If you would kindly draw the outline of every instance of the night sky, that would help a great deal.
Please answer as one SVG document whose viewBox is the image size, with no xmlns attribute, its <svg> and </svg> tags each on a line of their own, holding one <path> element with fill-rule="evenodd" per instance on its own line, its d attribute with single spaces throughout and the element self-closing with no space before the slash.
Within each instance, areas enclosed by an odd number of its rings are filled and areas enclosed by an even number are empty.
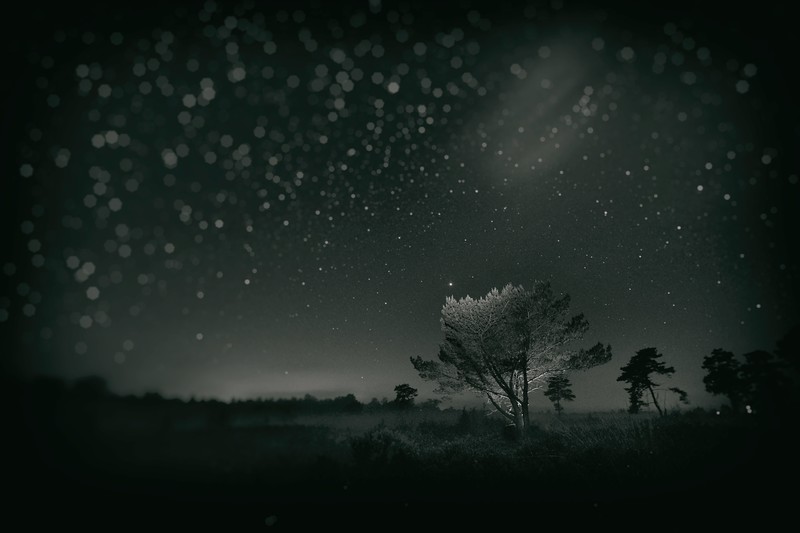
<svg viewBox="0 0 800 533">
<path fill-rule="evenodd" d="M 797 35 L 785 10 L 760 3 L 744 13 L 681 9 L 648 11 L 622 3 L 590 8 L 568 2 L 426 4 L 366 2 L 165 3 L 160 7 L 30 9 L 4 39 L 2 226 L 0 324 L 5 369 L 27 375 L 42 373 L 70 378 L 98 373 L 118 392 L 224 398 L 354 394 L 362 401 L 393 395 L 394 385 L 407 382 L 429 397 L 432 385 L 421 382 L 408 358 L 435 358 L 440 340 L 439 312 L 447 296 L 481 296 L 494 287 L 550 279 L 556 292 L 567 292 L 592 325 L 582 345 L 610 343 L 615 356 L 608 365 L 570 376 L 577 399 L 569 409 L 617 409 L 626 406 L 618 369 L 639 349 L 655 345 L 677 372 L 669 384 L 686 389 L 694 406 L 717 404 L 703 390 L 700 360 L 716 346 L 737 352 L 771 347 L 798 319 L 800 168 L 796 67 Z M 549 402 L 537 393 L 531 409 L 549 408 Z"/>
</svg>

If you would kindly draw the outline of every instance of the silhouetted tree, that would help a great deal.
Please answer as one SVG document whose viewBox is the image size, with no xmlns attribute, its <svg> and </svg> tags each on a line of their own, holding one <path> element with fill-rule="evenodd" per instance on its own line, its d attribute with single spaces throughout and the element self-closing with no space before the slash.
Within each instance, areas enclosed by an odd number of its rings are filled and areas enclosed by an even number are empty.
<svg viewBox="0 0 800 533">
<path fill-rule="evenodd" d="M 542 387 L 547 376 L 567 370 L 585 369 L 607 362 L 611 357 L 611 348 L 599 343 L 587 350 L 569 350 L 566 346 L 582 338 L 588 328 L 588 323 L 582 314 L 569 317 L 569 295 L 555 297 L 549 283 L 537 281 L 531 290 L 509 284 L 501 290 L 494 289 L 485 296 L 477 299 L 468 296 L 462 299 L 448 298 L 442 309 L 441 326 L 445 338 L 441 345 L 437 361 L 428 361 L 418 357 L 410 359 L 422 378 L 437 382 L 439 392 L 446 393 L 469 390 L 485 396 L 498 412 L 514 424 L 517 434 L 521 435 L 529 423 L 529 393 Z"/>
<path fill-rule="evenodd" d="M 781 362 L 768 352 L 761 350 L 758 350 L 744 354 L 745 363 L 741 367 L 742 376 L 748 388 L 747 397 L 748 405 L 761 414 L 772 415 L 783 406 L 789 396 L 788 392 L 790 381 L 784 373 Z"/>
<path fill-rule="evenodd" d="M 677 387 L 671 387 L 666 389 L 678 396 L 678 401 L 683 404 L 689 404 L 688 395 L 685 391 Z"/>
<path fill-rule="evenodd" d="M 394 388 L 396 395 L 394 402 L 398 407 L 404 407 L 404 408 L 413 406 L 414 400 L 418 393 L 418 390 L 407 384 L 400 384 Z"/>
<path fill-rule="evenodd" d="M 344 396 L 338 397 L 331 401 L 332 412 L 358 412 L 362 410 L 363 406 L 352 393 L 351 393 Z"/>
<path fill-rule="evenodd" d="M 164 399 L 160 393 L 152 391 L 149 391 L 142 395 L 142 400 L 148 402 L 156 404 L 161 403 Z"/>
<path fill-rule="evenodd" d="M 704 358 L 702 367 L 707 373 L 703 380 L 706 390 L 712 394 L 726 396 L 730 403 L 732 410 L 737 413 L 741 411 L 742 402 L 748 394 L 748 387 L 742 376 L 742 366 L 733 353 L 717 348 Z"/>
<path fill-rule="evenodd" d="M 565 375 L 554 375 L 549 378 L 547 382 L 547 389 L 544 391 L 544 395 L 552 402 L 559 417 L 563 409 L 562 402 L 569 401 L 573 401 L 575 397 L 571 389 L 571 382 Z"/>
<path fill-rule="evenodd" d="M 661 361 L 656 360 L 664 356 L 653 347 L 638 350 L 625 366 L 621 367 L 622 373 L 616 380 L 629 383 L 625 390 L 629 393 L 629 413 L 638 413 L 641 407 L 648 404 L 643 398 L 644 392 L 649 392 L 653 403 L 660 415 L 664 413 L 656 398 L 654 389 L 660 385 L 652 380 L 653 375 L 663 375 L 668 377 L 674 373 L 674 367 L 668 367 Z M 682 393 L 685 401 L 685 392 L 678 390 Z"/>
<path fill-rule="evenodd" d="M 777 344 L 775 354 L 783 366 L 787 381 L 786 386 L 785 402 L 784 406 L 786 414 L 797 413 L 800 409 L 800 324 L 793 326 L 789 331 Z"/>
<path fill-rule="evenodd" d="M 82 377 L 76 380 L 73 385 L 73 391 L 76 397 L 94 400 L 109 396 L 110 394 L 106 380 L 101 377 L 92 375 L 90 376 Z"/>
<path fill-rule="evenodd" d="M 800 373 L 800 325 L 796 325 L 780 340 L 778 341 L 775 353 L 777 357 L 796 373 Z"/>
</svg>

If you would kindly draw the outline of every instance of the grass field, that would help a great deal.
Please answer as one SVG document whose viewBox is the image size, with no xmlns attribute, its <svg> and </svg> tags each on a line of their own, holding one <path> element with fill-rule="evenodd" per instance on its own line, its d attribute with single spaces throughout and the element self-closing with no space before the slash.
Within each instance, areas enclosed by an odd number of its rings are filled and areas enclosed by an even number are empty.
<svg viewBox="0 0 800 533">
<path fill-rule="evenodd" d="M 797 471 L 787 427 L 755 417 L 723 416 L 698 410 L 661 416 L 612 413 L 532 415 L 532 429 L 523 439 L 510 438 L 503 422 L 480 411 L 425 409 L 367 411 L 340 413 L 262 413 L 256 408 L 160 401 L 61 399 L 54 403 L 40 398 L 21 411 L 18 456 L 26 459 L 16 464 L 15 491 L 21 500 L 63 503 L 69 509 L 81 508 L 75 502 L 101 502 L 103 511 L 135 505 L 172 512 L 189 506 L 206 518 L 243 519 L 270 512 L 302 521 L 322 516 L 303 512 L 309 505 L 330 513 L 351 513 L 365 505 L 403 513 L 421 506 L 520 506 L 530 512 L 550 510 L 596 513 L 598 509 L 673 507 L 708 511 L 725 506 L 745 511 L 761 500 L 778 501 L 789 496 L 772 481 L 775 476 L 791 477 Z"/>
</svg>

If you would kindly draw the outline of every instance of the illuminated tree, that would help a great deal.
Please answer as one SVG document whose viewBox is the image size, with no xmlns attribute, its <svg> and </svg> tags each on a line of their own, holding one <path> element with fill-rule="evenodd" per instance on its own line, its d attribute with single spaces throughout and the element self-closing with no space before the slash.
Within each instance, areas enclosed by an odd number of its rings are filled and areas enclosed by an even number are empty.
<svg viewBox="0 0 800 533">
<path fill-rule="evenodd" d="M 552 402 L 559 417 L 563 409 L 562 402 L 569 401 L 573 401 L 575 397 L 571 389 L 571 382 L 565 375 L 552 375 L 547 382 L 547 388 L 544 392 L 544 395 Z"/>
<path fill-rule="evenodd" d="M 424 360 L 420 357 L 410 359 L 422 378 L 438 383 L 438 392 L 445 394 L 467 390 L 483 395 L 504 417 L 514 424 L 518 435 L 522 435 L 529 422 L 529 396 L 532 391 L 541 388 L 548 377 L 564 371 L 585 369 L 607 362 L 611 357 L 611 348 L 599 343 L 589 349 L 570 349 L 571 344 L 583 337 L 589 326 L 583 315 L 569 316 L 569 295 L 555 297 L 548 282 L 536 282 L 531 290 L 508 284 L 501 290 L 494 289 L 481 299 L 448 297 L 441 311 L 441 328 L 445 338 L 440 347 L 438 361 Z"/>
</svg>

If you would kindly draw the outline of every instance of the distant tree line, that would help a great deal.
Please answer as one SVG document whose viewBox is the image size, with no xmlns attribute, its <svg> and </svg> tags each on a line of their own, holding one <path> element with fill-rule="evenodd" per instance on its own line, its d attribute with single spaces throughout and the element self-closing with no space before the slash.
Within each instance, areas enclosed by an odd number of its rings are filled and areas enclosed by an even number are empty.
<svg viewBox="0 0 800 533">
<path fill-rule="evenodd" d="M 773 351 L 757 350 L 746 353 L 740 357 L 718 347 L 703 359 L 702 367 L 707 372 L 703 380 L 707 391 L 715 395 L 726 397 L 729 402 L 729 408 L 734 413 L 756 413 L 773 416 L 790 411 L 796 412 L 800 398 L 798 391 L 800 387 L 800 326 L 796 326 L 780 340 Z"/>
<path fill-rule="evenodd" d="M 383 412 L 413 409 L 420 410 L 438 409 L 439 400 L 433 399 L 416 403 L 417 390 L 407 384 L 395 387 L 396 396 L 395 400 L 373 398 L 368 403 L 362 403 L 352 394 L 326 399 L 320 399 L 308 394 L 300 398 L 268 398 L 234 399 L 229 402 L 224 402 L 217 399 L 185 399 L 164 397 L 157 392 L 147 392 L 140 395 L 117 395 L 110 390 L 105 379 L 93 375 L 80 378 L 70 382 L 58 378 L 42 376 L 35 378 L 28 382 L 18 383 L 7 388 L 19 387 L 26 403 L 32 406 L 43 405 L 47 406 L 93 404 L 108 402 L 144 407 L 168 407 L 182 406 L 207 412 L 224 410 L 239 413 L 258 413 L 282 417 L 370 412 Z"/>
</svg>

